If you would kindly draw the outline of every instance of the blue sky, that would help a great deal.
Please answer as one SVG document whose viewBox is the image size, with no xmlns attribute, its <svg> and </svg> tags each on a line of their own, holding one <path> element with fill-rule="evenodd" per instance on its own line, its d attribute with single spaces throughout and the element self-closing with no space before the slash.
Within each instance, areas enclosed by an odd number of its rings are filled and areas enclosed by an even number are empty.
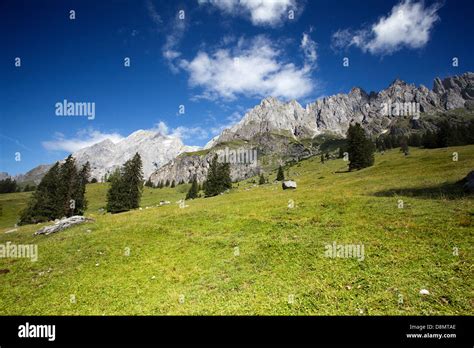
<svg viewBox="0 0 474 348">
<path fill-rule="evenodd" d="M 337 1 L 264 0 L 218 1 L 210 0 L 166 1 L 148 0 L 82 1 L 37 1 L 5 0 L 0 6 L 1 49 L 0 54 L 1 125 L 0 132 L 0 170 L 12 174 L 23 173 L 42 163 L 51 163 L 82 147 L 109 137 L 115 141 L 139 129 L 156 129 L 181 138 L 185 144 L 202 146 L 225 127 L 239 120 L 246 110 L 259 103 L 263 97 L 271 95 L 284 100 L 296 99 L 303 105 L 320 97 L 348 91 L 355 86 L 376 91 L 386 87 L 396 78 L 431 88 L 434 76 L 443 77 L 474 70 L 472 44 L 468 40 L 474 36 L 474 29 L 468 17 L 474 8 L 472 0 L 420 1 L 341 0 Z M 95 103 L 95 119 L 85 117 L 57 117 L 54 104 L 64 101 Z M 453 56 L 459 58 L 459 67 L 452 67 Z M 125 57 L 130 57 L 130 67 L 123 66 Z M 349 67 L 343 67 L 343 57 L 349 58 Z M 16 152 L 21 153 L 21 161 L 14 160 Z M 21 66 L 15 66 L 16 57 L 21 58 Z M 71 19 L 70 9 L 75 11 L 75 19 Z M 184 114 L 180 114 L 180 105 L 184 106 Z"/>
</svg>

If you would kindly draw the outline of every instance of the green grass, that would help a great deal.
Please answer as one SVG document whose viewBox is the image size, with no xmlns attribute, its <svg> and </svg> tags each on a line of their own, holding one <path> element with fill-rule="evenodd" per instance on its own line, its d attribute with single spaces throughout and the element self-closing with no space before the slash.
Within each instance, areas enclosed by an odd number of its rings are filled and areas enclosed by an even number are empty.
<svg viewBox="0 0 474 348">
<path fill-rule="evenodd" d="M 39 258 L 36 263 L 26 259 L 0 259 L 0 269 L 9 269 L 8 273 L 0 273 L 0 315 L 117 315 L 122 314 L 145 315 L 175 314 L 180 315 L 219 315 L 473 315 L 473 198 L 462 194 L 453 184 L 474 168 L 474 146 L 429 150 L 411 149 L 411 155 L 405 158 L 397 149 L 376 155 L 376 165 L 357 172 L 346 172 L 346 162 L 333 160 L 320 164 L 318 158 L 306 160 L 290 168 L 290 176 L 299 183 L 295 191 L 282 191 L 280 184 L 252 185 L 249 180 L 239 183 L 230 193 L 211 198 L 187 201 L 188 207 L 181 210 L 175 202 L 185 195 L 183 187 L 144 190 L 142 209 L 115 215 L 100 214 L 98 210 L 105 205 L 106 184 L 88 185 L 87 192 L 90 203 L 87 214 L 96 221 L 48 236 L 33 236 L 33 232 L 41 226 L 21 226 L 16 232 L 2 233 L 14 223 L 14 209 L 19 208 L 26 197 L 20 194 L 0 195 L 4 211 L 1 221 L 0 243 L 38 244 Z M 325 245 L 335 241 L 339 244 L 364 244 L 365 260 L 324 257 Z M 159 200 L 170 200 L 172 205 L 157 207 Z M 422 287 L 431 291 L 429 296 L 418 295 Z M 459 162 L 451 161 L 453 151 L 459 152 Z M 287 208 L 289 199 L 295 200 L 295 209 Z M 403 210 L 397 207 L 400 198 L 404 203 Z M 77 303 L 70 303 L 70 295 L 75 295 Z M 294 303 L 288 303 L 289 294 L 294 296 Z M 130 248 L 130 256 L 123 255 L 126 248 Z M 457 248 L 459 255 L 453 255 L 453 248 Z M 240 256 L 233 255 L 237 246 Z M 178 300 L 184 294 L 184 304 Z"/>
</svg>

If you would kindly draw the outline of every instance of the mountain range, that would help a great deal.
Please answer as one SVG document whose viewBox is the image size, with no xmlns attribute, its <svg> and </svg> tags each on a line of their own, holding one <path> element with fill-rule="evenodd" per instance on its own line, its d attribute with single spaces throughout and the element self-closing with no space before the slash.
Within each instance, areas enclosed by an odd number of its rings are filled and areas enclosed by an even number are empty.
<svg viewBox="0 0 474 348">
<path fill-rule="evenodd" d="M 421 118 L 408 116 L 408 128 L 402 131 L 433 128 L 435 126 L 423 115 L 431 115 L 457 109 L 474 110 L 474 73 L 468 72 L 461 75 L 435 79 L 431 90 L 422 85 L 416 86 L 397 79 L 385 89 L 379 92 L 368 93 L 361 88 L 356 87 L 346 94 L 339 94 L 319 99 L 303 107 L 296 101 L 283 102 L 273 97 L 264 98 L 260 104 L 249 110 L 239 122 L 227 129 L 207 143 L 203 149 L 184 145 L 178 137 L 163 134 L 153 130 L 138 130 L 119 142 L 115 143 L 108 139 L 77 151 L 73 155 L 80 166 L 88 160 L 91 165 L 91 177 L 101 181 L 116 168 L 138 152 L 142 156 L 144 177 L 149 178 L 156 184 L 162 181 L 171 180 L 188 182 L 196 175 L 198 181 L 203 181 L 212 158 L 217 150 L 229 147 L 251 150 L 257 148 L 261 159 L 267 160 L 270 166 L 290 160 L 296 160 L 313 155 L 319 151 L 313 140 L 328 135 L 337 139 L 344 137 L 350 124 L 354 122 L 360 122 L 368 134 L 374 135 L 396 131 L 402 117 L 386 112 L 387 105 L 415 103 L 421 114 Z M 231 165 L 231 175 L 234 180 L 245 178 L 256 174 L 266 166 L 263 162 L 256 166 L 247 164 Z M 14 178 L 20 182 L 38 182 L 51 165 L 40 165 L 23 175 L 19 175 Z"/>
</svg>

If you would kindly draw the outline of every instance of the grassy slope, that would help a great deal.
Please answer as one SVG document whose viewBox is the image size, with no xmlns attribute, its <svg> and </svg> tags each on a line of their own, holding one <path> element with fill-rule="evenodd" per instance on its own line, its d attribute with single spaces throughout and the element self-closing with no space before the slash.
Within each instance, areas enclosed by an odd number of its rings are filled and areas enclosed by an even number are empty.
<svg viewBox="0 0 474 348">
<path fill-rule="evenodd" d="M 464 177 L 474 166 L 474 145 L 456 148 L 429 150 L 412 149 L 410 157 L 404 157 L 396 150 L 376 155 L 376 166 L 352 173 L 334 173 L 345 168 L 343 160 L 329 161 L 322 165 L 318 159 L 305 160 L 290 170 L 291 176 L 299 183 L 296 191 L 282 191 L 279 185 L 268 184 L 258 188 L 243 182 L 229 194 L 186 202 L 189 208 L 179 209 L 175 201 L 185 196 L 175 189 L 146 190 L 141 205 L 155 207 L 115 215 L 101 215 L 96 211 L 104 204 L 106 185 L 98 184 L 88 186 L 89 214 L 97 221 L 48 236 L 31 236 L 38 226 L 23 226 L 16 232 L 0 235 L 0 243 L 38 243 L 39 259 L 36 263 L 25 259 L 0 259 L 0 269 L 9 269 L 10 273 L 0 274 L 0 314 L 111 314 L 301 314 L 305 315 L 448 314 L 473 314 L 472 278 L 473 227 L 474 200 L 467 197 L 452 197 L 444 192 L 450 184 Z M 325 243 L 351 244 L 364 243 L 366 260 L 324 258 Z M 156 207 L 161 199 L 173 201 L 171 206 Z M 431 295 L 422 298 L 418 293 L 421 288 L 429 289 Z M 459 162 L 453 162 L 450 155 L 454 151 L 459 152 Z M 294 199 L 295 209 L 287 209 L 288 199 Z M 404 209 L 397 209 L 398 199 L 404 200 Z M 70 303 L 70 294 L 76 295 L 77 303 Z M 453 256 L 453 247 L 459 248 L 459 256 Z M 287 302 L 291 293 L 295 299 L 293 305 Z M 177 301 L 182 293 L 185 297 L 184 304 Z M 240 256 L 233 255 L 236 245 L 240 251 Z M 128 246 L 131 256 L 123 255 Z M 403 304 L 398 303 L 399 295 L 403 295 Z"/>
</svg>

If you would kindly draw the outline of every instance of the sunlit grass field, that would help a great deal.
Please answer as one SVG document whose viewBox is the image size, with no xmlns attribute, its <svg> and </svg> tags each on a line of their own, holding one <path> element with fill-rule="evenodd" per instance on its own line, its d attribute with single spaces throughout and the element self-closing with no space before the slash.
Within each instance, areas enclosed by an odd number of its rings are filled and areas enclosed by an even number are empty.
<svg viewBox="0 0 474 348">
<path fill-rule="evenodd" d="M 0 243 L 38 244 L 39 260 L 0 258 L 0 315 L 472 315 L 474 311 L 473 286 L 474 205 L 472 196 L 465 196 L 455 183 L 474 168 L 474 145 L 433 150 L 413 149 L 407 158 L 396 149 L 376 156 L 375 166 L 355 172 L 346 172 L 347 163 L 340 159 L 320 163 L 319 157 L 303 161 L 289 168 L 289 176 L 297 182 L 298 189 L 282 191 L 280 183 L 272 183 L 276 173 L 270 174 L 270 183 L 258 187 L 249 180 L 235 184 L 232 191 L 216 197 L 186 201 L 188 208 L 179 208 L 177 201 L 185 196 L 187 185 L 163 189 L 145 189 L 141 204 L 143 209 L 114 215 L 98 211 L 105 206 L 106 184 L 91 184 L 87 189 L 89 204 L 87 215 L 96 220 L 49 236 L 32 236 L 42 225 L 23 226 L 12 232 L 20 208 L 24 207 L 28 193 L 0 195 L 3 213 L 0 219 Z M 325 244 L 364 244 L 364 261 L 353 258 L 325 258 Z M 170 205 L 158 207 L 159 200 L 171 201 Z M 452 152 L 458 152 L 459 161 L 452 161 Z M 420 289 L 428 289 L 430 295 L 419 295 Z M 294 208 L 288 208 L 289 199 L 294 201 Z"/>
</svg>

